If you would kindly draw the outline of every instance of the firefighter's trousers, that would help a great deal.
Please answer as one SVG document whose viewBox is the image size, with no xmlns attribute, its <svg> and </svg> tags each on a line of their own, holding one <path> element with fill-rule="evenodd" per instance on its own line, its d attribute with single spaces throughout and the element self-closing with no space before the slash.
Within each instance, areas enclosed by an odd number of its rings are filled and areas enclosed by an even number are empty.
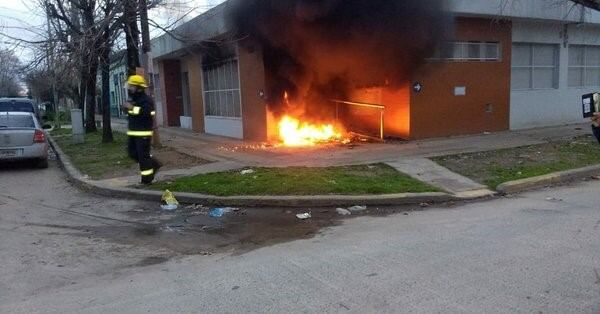
<svg viewBox="0 0 600 314">
<path fill-rule="evenodd" d="M 139 165 L 142 183 L 150 183 L 154 180 L 155 171 L 159 165 L 158 161 L 153 158 L 150 153 L 151 147 L 151 141 L 152 137 L 144 137 L 128 136 L 128 153 L 129 157 L 136 161 Z"/>
</svg>

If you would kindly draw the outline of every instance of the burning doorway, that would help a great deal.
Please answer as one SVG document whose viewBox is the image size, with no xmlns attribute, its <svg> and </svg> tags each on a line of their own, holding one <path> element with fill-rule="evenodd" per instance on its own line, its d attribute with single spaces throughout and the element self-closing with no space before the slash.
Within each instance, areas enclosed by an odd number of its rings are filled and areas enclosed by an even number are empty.
<svg viewBox="0 0 600 314">
<path fill-rule="evenodd" d="M 338 140 L 350 132 L 370 133 L 374 137 L 381 138 L 387 133 L 400 137 L 408 135 L 410 112 L 409 108 L 410 94 L 406 86 L 414 73 L 434 51 L 452 25 L 452 19 L 445 13 L 442 0 L 423 1 L 419 0 L 391 1 L 385 0 L 364 1 L 360 0 L 328 0 L 320 1 L 298 0 L 248 0 L 235 3 L 231 21 L 240 38 L 251 37 L 263 48 L 269 127 L 269 137 L 277 136 L 285 143 L 302 143 L 311 145 L 319 141 Z M 367 89 L 381 90 L 377 96 L 363 95 Z M 389 95 L 398 95 L 402 100 L 386 99 Z"/>
</svg>

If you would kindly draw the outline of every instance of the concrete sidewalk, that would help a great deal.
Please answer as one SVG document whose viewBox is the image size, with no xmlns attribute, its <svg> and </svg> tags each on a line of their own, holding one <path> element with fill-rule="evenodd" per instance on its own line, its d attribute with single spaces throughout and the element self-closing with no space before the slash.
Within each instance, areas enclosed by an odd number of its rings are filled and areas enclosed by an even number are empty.
<svg viewBox="0 0 600 314">
<path fill-rule="evenodd" d="M 300 148 L 275 147 L 260 143 L 247 142 L 233 139 L 197 133 L 192 131 L 178 128 L 160 128 L 161 143 L 181 153 L 216 162 L 200 169 L 179 171 L 187 175 L 223 170 L 239 169 L 244 166 L 265 167 L 287 167 L 298 166 L 321 167 L 376 163 L 383 162 L 408 175 L 462 198 L 484 197 L 495 194 L 485 186 L 453 172 L 427 159 L 428 157 L 503 149 L 544 143 L 551 140 L 568 139 L 590 133 L 588 125 L 566 125 L 562 126 L 526 130 L 405 142 L 379 143 L 366 143 L 355 146 L 333 145 L 322 145 L 318 147 Z M 136 182 L 136 177 L 107 180 L 103 183 L 116 186 L 127 186 Z M 119 131 L 126 131 L 126 120 L 115 120 L 112 128 Z"/>
<path fill-rule="evenodd" d="M 307 166 L 318 167 L 363 164 L 382 162 L 393 162 L 405 157 L 418 158 L 423 158 L 446 155 L 502 149 L 545 143 L 550 140 L 566 139 L 591 133 L 589 125 L 581 124 L 506 132 L 403 142 L 360 144 L 354 147 L 339 145 L 323 145 L 318 147 L 300 148 L 272 147 L 262 143 L 248 142 L 227 138 L 197 133 L 179 128 L 159 128 L 162 144 L 187 154 L 205 159 L 219 161 L 226 160 L 233 161 L 250 166 L 284 167 L 297 166 Z M 113 129 L 120 131 L 126 131 L 126 121 L 113 121 Z"/>
</svg>

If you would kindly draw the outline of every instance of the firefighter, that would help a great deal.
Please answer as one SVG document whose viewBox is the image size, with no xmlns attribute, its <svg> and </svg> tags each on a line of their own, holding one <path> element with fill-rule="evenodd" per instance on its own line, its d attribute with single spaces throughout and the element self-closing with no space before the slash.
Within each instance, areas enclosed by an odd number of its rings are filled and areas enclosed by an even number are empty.
<svg viewBox="0 0 600 314">
<path fill-rule="evenodd" d="M 154 102 L 145 92 L 147 85 L 143 76 L 139 75 L 131 75 L 127 81 L 129 100 L 121 106 L 128 112 L 128 155 L 139 164 L 142 184 L 149 184 L 153 181 L 156 174 L 162 164 L 151 155 L 151 141 L 153 133 L 153 121 L 155 114 Z"/>
</svg>

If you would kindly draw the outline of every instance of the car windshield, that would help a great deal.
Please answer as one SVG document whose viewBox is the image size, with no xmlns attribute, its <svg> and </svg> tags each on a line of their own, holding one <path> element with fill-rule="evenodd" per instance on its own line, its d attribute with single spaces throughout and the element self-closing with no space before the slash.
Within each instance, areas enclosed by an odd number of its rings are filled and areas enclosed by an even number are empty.
<svg viewBox="0 0 600 314">
<path fill-rule="evenodd" d="M 5 115 L 0 115 L 0 129 L 5 128 L 34 128 L 35 124 L 33 118 L 27 115 L 9 115 L 3 114 Z"/>
<path fill-rule="evenodd" d="M 34 110 L 33 106 L 30 102 L 22 101 L 0 101 L 0 112 L 32 112 L 33 114 Z"/>
</svg>

